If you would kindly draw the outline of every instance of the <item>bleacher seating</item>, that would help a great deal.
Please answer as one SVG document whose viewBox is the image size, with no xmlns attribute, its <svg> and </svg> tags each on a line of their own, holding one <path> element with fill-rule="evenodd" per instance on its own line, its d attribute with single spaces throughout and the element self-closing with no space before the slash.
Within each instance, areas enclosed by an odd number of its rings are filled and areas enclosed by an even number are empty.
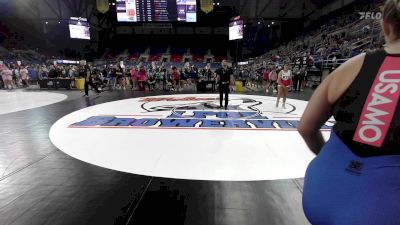
<svg viewBox="0 0 400 225">
<path fill-rule="evenodd" d="M 348 59 L 361 53 L 369 49 L 377 48 L 383 45 L 384 41 L 381 33 L 379 20 L 360 20 L 358 14 L 356 16 L 354 11 L 368 11 L 375 10 L 380 6 L 375 2 L 366 0 L 363 4 L 359 3 L 351 5 L 343 10 L 331 13 L 317 22 L 317 25 L 314 25 L 315 30 L 310 30 L 306 35 L 299 37 L 288 43 L 270 51 L 266 54 L 259 58 L 259 60 L 268 61 L 276 63 L 289 62 L 293 62 L 296 58 L 306 56 L 313 58 L 315 67 L 330 68 L 334 64 L 340 65 Z M 336 62 L 331 61 L 335 58 Z"/>
<path fill-rule="evenodd" d="M 193 62 L 204 62 L 204 57 L 207 53 L 207 48 L 200 48 L 196 47 L 198 48 L 193 48 L 192 47 L 191 52 L 193 56 Z"/>
<path fill-rule="evenodd" d="M 220 55 L 215 55 L 215 62 L 223 62 L 221 61 L 226 60 L 226 56 Z"/>
<path fill-rule="evenodd" d="M 203 62 L 204 60 L 204 55 L 198 54 L 194 54 L 193 57 L 193 62 Z"/>
<path fill-rule="evenodd" d="M 153 54 L 155 55 L 150 55 L 148 61 L 152 62 L 155 61 L 156 61 L 156 62 L 161 60 L 161 58 L 162 54 Z"/>
<path fill-rule="evenodd" d="M 183 58 L 183 55 L 179 54 L 172 54 L 171 57 L 171 62 L 182 62 Z"/>
<path fill-rule="evenodd" d="M 132 61 L 137 61 L 139 58 L 141 54 L 142 53 L 146 50 L 145 49 L 144 47 L 136 47 L 134 48 L 129 50 L 129 59 L 127 60 Z"/>
</svg>

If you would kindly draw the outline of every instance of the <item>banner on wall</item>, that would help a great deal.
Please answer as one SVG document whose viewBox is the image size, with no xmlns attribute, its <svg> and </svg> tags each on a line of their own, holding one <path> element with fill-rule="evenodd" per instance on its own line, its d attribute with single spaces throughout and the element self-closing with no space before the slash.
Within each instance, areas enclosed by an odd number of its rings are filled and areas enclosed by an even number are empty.
<svg viewBox="0 0 400 225">
<path fill-rule="evenodd" d="M 104 14 L 105 13 L 109 11 L 109 0 L 96 0 L 97 8 L 98 11 Z"/>
<path fill-rule="evenodd" d="M 209 12 L 213 11 L 213 4 L 214 4 L 213 0 L 201 0 L 200 3 L 200 7 L 202 11 L 206 13 L 211 13 Z"/>
</svg>

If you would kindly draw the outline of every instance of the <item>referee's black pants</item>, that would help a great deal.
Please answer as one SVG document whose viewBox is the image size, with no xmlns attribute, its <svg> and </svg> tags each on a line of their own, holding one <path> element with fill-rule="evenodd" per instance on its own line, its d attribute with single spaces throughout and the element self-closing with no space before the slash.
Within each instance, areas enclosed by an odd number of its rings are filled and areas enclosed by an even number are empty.
<svg viewBox="0 0 400 225">
<path fill-rule="evenodd" d="M 229 90 L 229 84 L 220 84 L 219 86 L 220 102 L 220 107 L 222 107 L 223 105 L 223 97 L 225 93 L 225 106 L 224 104 L 225 109 L 227 109 L 228 105 L 229 97 L 230 88 Z"/>
<path fill-rule="evenodd" d="M 90 80 L 88 81 L 85 80 L 84 86 L 85 90 L 85 95 L 88 96 L 89 92 L 89 85 L 93 88 L 94 88 L 97 93 L 100 93 L 100 91 L 97 86 L 97 85 L 93 83 L 92 79 L 88 79 Z"/>
<path fill-rule="evenodd" d="M 301 83 L 300 77 L 299 76 L 295 76 L 293 79 L 294 91 L 300 91 Z"/>
</svg>

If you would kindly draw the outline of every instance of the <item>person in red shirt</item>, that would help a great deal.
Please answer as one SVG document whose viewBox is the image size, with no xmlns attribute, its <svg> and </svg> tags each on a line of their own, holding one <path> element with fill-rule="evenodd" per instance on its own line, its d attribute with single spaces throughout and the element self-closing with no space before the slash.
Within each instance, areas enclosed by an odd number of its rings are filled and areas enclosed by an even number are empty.
<svg viewBox="0 0 400 225">
<path fill-rule="evenodd" d="M 180 73 L 177 67 L 174 66 L 172 69 L 172 73 L 173 87 L 174 90 L 179 90 L 180 80 Z"/>
<path fill-rule="evenodd" d="M 145 90 L 145 86 L 147 79 L 147 73 L 146 69 L 143 65 L 143 63 L 140 63 L 138 67 L 139 67 L 138 74 L 138 82 L 139 90 L 145 91 L 143 90 Z"/>
<path fill-rule="evenodd" d="M 263 68 L 262 72 L 264 84 L 265 89 L 268 94 L 269 91 L 270 84 L 269 75 L 270 71 L 266 64 L 265 60 L 263 63 Z"/>
<path fill-rule="evenodd" d="M 133 67 L 131 70 L 130 75 L 131 73 L 131 80 L 132 86 L 132 90 L 135 90 L 137 86 L 138 76 L 138 71 L 136 67 Z"/>
</svg>

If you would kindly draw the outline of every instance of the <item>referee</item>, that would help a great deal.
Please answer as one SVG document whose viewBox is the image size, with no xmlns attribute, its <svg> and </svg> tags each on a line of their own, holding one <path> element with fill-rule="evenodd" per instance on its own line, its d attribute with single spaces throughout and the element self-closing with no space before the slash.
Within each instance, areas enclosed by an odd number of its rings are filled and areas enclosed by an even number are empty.
<svg viewBox="0 0 400 225">
<path fill-rule="evenodd" d="M 225 103 L 224 107 L 227 111 L 229 98 L 228 95 L 230 91 L 230 86 L 233 82 L 233 70 L 230 68 L 228 68 L 227 60 L 223 60 L 221 64 L 223 66 L 214 72 L 217 74 L 217 82 L 219 86 L 220 102 L 220 106 L 222 109 L 223 105 L 223 96 L 225 93 Z"/>
<path fill-rule="evenodd" d="M 80 62 L 81 66 L 79 73 L 79 77 L 83 77 L 85 78 L 84 89 L 85 93 L 84 97 L 89 97 L 89 86 L 90 84 L 91 88 L 94 88 L 98 95 L 99 93 L 100 95 L 100 91 L 97 86 L 97 85 L 94 84 L 91 71 L 89 66 L 87 65 L 85 60 L 83 60 Z"/>
</svg>

